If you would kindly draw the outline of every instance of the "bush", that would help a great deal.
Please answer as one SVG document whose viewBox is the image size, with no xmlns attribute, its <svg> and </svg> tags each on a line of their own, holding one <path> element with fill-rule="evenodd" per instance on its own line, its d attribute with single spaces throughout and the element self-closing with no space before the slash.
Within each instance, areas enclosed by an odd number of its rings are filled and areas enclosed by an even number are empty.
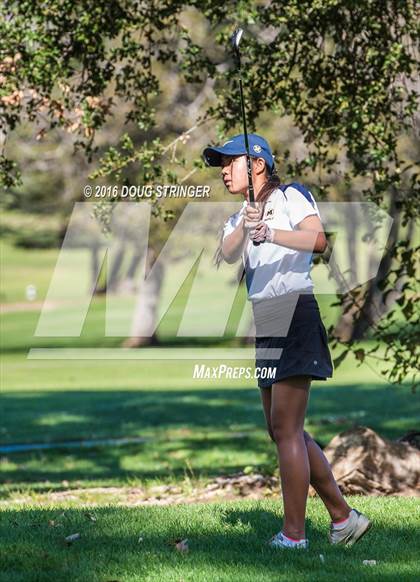
<svg viewBox="0 0 420 582">
<path fill-rule="evenodd" d="M 8 239 L 10 243 L 18 247 L 39 249 L 52 248 L 57 248 L 61 241 L 63 235 L 62 230 L 63 226 L 61 217 L 58 215 L 49 215 L 31 214 L 12 211 L 5 211 L 1 213 L 0 228 L 0 236 Z"/>
<path fill-rule="evenodd" d="M 14 234 L 14 242 L 16 247 L 45 249 L 48 248 L 55 248 L 59 246 L 59 234 L 57 231 L 49 230 L 39 230 L 26 229 Z"/>
</svg>

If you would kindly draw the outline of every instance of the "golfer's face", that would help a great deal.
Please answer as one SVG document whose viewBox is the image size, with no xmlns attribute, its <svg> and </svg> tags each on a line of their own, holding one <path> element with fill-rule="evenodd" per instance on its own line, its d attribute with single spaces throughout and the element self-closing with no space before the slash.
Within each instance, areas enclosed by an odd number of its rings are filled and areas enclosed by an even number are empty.
<svg viewBox="0 0 420 582">
<path fill-rule="evenodd" d="M 239 156 L 223 156 L 221 161 L 222 165 L 222 170 L 221 172 L 223 181 L 226 187 L 231 194 L 246 193 L 248 186 L 246 155 L 241 155 Z"/>
</svg>

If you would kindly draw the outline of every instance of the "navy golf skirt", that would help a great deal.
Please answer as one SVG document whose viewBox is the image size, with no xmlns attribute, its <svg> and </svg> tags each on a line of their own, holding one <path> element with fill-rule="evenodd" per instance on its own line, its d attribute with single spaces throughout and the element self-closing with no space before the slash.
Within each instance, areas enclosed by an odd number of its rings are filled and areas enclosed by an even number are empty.
<svg viewBox="0 0 420 582">
<path fill-rule="evenodd" d="M 258 368 L 258 387 L 263 388 L 269 387 L 274 383 L 291 376 L 302 375 L 308 375 L 317 380 L 325 380 L 333 376 L 333 368 L 326 330 L 322 321 L 317 301 L 313 293 L 302 292 L 289 294 L 264 300 L 252 302 L 256 332 L 256 368 Z"/>
</svg>

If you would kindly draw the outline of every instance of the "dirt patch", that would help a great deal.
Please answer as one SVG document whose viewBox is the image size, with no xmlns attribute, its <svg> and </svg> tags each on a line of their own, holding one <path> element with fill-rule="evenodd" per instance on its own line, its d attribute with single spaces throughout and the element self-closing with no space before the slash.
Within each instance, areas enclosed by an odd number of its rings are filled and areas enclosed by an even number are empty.
<svg viewBox="0 0 420 582">
<path fill-rule="evenodd" d="M 241 472 L 230 475 L 217 477 L 207 483 L 187 481 L 174 485 L 162 485 L 138 487 L 98 487 L 69 489 L 70 483 L 66 481 L 61 482 L 65 490 L 38 493 L 34 492 L 17 492 L 10 495 L 9 499 L 1 501 L 0 505 L 6 506 L 11 503 L 40 506 L 52 504 L 69 504 L 92 506 L 108 504 L 126 506 L 155 505 L 166 505 L 184 503 L 204 503 L 243 499 L 259 500 L 273 497 L 278 499 L 280 494 L 280 484 L 278 476 L 268 476 L 257 473 L 249 474 Z M 379 495 L 399 495 L 420 497 L 420 451 L 405 440 L 391 441 L 384 439 L 368 428 L 359 427 L 344 432 L 334 437 L 324 451 L 331 464 L 333 472 L 342 491 L 346 494 Z M 314 497 L 315 491 L 310 487 L 309 495 Z"/>
<path fill-rule="evenodd" d="M 0 305 L 0 314 L 27 311 L 40 311 L 43 309 L 49 311 L 57 308 L 64 303 L 59 302 L 35 301 L 31 302 L 27 301 L 28 302 L 24 302 L 6 303 Z"/>
<path fill-rule="evenodd" d="M 208 502 L 222 501 L 247 498 L 248 499 L 261 499 L 279 495 L 279 478 L 258 474 L 246 475 L 242 473 L 218 477 L 204 485 L 188 485 L 184 483 L 180 485 L 162 485 L 146 487 L 108 487 L 78 488 L 37 494 L 32 492 L 28 494 L 22 493 L 15 494 L 0 504 L 17 503 L 35 505 L 74 503 L 90 506 L 101 505 L 109 503 L 126 506 L 151 505 L 163 505 L 183 503 Z"/>
<path fill-rule="evenodd" d="M 371 429 L 364 427 L 357 427 L 344 432 L 334 437 L 324 451 L 331 465 L 336 479 L 342 491 L 346 494 L 373 495 L 389 495 L 420 496 L 420 451 L 414 446 L 416 442 L 414 433 L 410 433 L 398 441 L 391 441 L 381 437 Z"/>
</svg>

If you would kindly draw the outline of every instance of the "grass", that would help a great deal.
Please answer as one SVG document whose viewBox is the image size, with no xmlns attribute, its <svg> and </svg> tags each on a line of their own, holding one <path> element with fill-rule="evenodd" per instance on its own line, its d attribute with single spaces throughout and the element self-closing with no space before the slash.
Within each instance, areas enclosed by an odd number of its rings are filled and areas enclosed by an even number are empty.
<svg viewBox="0 0 420 582">
<path fill-rule="evenodd" d="M 186 470 L 201 478 L 239 471 L 249 466 L 269 472 L 274 471 L 276 466 L 275 450 L 267 436 L 257 389 L 227 386 L 223 388 L 206 386 L 165 390 L 156 388 L 124 390 L 82 390 L 8 391 L 3 394 L 3 443 L 52 442 L 94 438 L 144 437 L 146 442 L 120 447 L 96 447 L 92 449 L 43 451 L 2 455 L 2 498 L 12 498 L 16 491 L 29 487 L 41 491 L 63 488 L 61 481 L 78 482 L 78 486 L 120 485 L 152 479 L 172 482 L 184 479 Z M 420 413 L 419 399 L 405 389 L 396 390 L 376 384 L 327 386 L 318 383 L 313 386 L 306 427 L 324 445 L 338 432 L 358 424 L 367 425 L 383 435 L 394 438 L 415 427 Z"/>
<path fill-rule="evenodd" d="M 126 361 L 29 360 L 25 357 L 29 345 L 91 346 L 96 345 L 118 346 L 119 338 L 103 338 L 103 302 L 98 301 L 92 307 L 81 338 L 32 338 L 37 319 L 37 312 L 5 313 L 2 318 L 4 332 L 2 369 L 3 391 L 2 397 L 3 419 L 1 431 L 1 443 L 60 442 L 68 440 L 131 437 L 145 438 L 146 442 L 117 448 L 99 446 L 93 449 L 68 450 L 64 449 L 3 455 L 0 494 L 5 501 L 23 490 L 39 492 L 64 489 L 63 481 L 81 487 L 116 485 L 153 481 L 171 482 L 183 481 L 186 473 L 198 479 L 238 471 L 248 467 L 273 473 L 277 464 L 275 451 L 266 433 L 259 393 L 253 380 L 193 380 L 194 361 Z M 313 383 L 306 427 L 324 445 L 337 433 L 359 424 L 370 426 L 384 436 L 395 439 L 414 427 L 420 414 L 420 398 L 405 387 L 390 387 L 365 365 L 357 368 L 355 359 L 348 359 L 342 364 L 331 381 Z M 163 341 L 171 341 L 170 336 L 163 336 Z M 221 363 L 208 361 L 209 366 Z M 240 363 L 252 366 L 253 361 Z"/>
<path fill-rule="evenodd" d="M 307 534 L 310 540 L 310 550 L 295 552 L 270 549 L 265 542 L 280 528 L 282 510 L 281 503 L 266 500 L 223 503 L 129 508 L 104 506 L 89 510 L 69 506 L 58 510 L 53 507 L 42 509 L 11 507 L 1 513 L 2 545 L 2 582 L 29 582 L 53 580 L 57 582 L 104 582 L 113 580 L 122 582 L 173 581 L 213 582 L 231 580 L 243 582 L 286 581 L 386 580 L 413 581 L 420 578 L 420 564 L 413 549 L 420 546 L 420 532 L 418 527 L 419 501 L 407 498 L 352 498 L 350 503 L 368 514 L 374 524 L 370 533 L 352 548 L 331 547 L 326 540 L 328 518 L 319 499 L 310 499 L 308 505 Z M 174 546 L 175 540 L 188 539 L 189 552 L 178 552 Z M 63 538 L 74 533 L 82 535 L 79 539 L 68 546 Z M 363 560 L 375 560 L 377 565 L 364 565 Z"/>
<path fill-rule="evenodd" d="M 2 314 L 2 443 L 48 443 L 97 438 L 143 437 L 146 442 L 116 447 L 97 446 L 91 449 L 59 449 L 1 455 L 0 505 L 2 566 L 0 581 L 81 582 L 133 581 L 302 580 L 412 580 L 420 578 L 414 548 L 419 545 L 418 500 L 403 498 L 361 498 L 350 502 L 368 513 L 376 525 L 370 534 L 353 549 L 332 548 L 324 541 L 328 520 L 319 499 L 309 499 L 308 528 L 312 548 L 303 554 L 286 554 L 268 549 L 265 542 L 279 528 L 282 509 L 280 500 L 272 500 L 166 506 L 119 507 L 104 503 L 104 494 L 97 494 L 93 522 L 79 501 L 48 504 L 48 492 L 84 488 L 87 501 L 95 502 L 94 486 L 129 486 L 167 483 L 183 485 L 242 470 L 273 473 L 278 469 L 275 450 L 266 433 L 258 389 L 252 380 L 193 380 L 193 361 L 124 361 L 30 360 L 26 358 L 29 347 L 119 347 L 121 337 L 104 337 L 105 301 L 100 297 L 93 300 L 80 338 L 34 338 L 39 310 L 12 311 Z M 416 426 L 420 413 L 420 399 L 405 386 L 390 387 L 370 368 L 348 358 L 327 383 L 313 382 L 306 427 L 324 445 L 340 431 L 358 424 L 367 425 L 386 437 L 395 438 Z M 41 300 L 46 294 L 57 252 L 13 250 L 6 245 L 5 278 L 1 299 L 5 303 L 23 302 L 26 284 L 36 284 Z M 160 324 L 159 336 L 166 346 L 185 346 L 187 339 L 175 336 L 189 286 L 188 280 Z M 230 319 L 232 325 L 223 339 L 196 338 L 195 344 L 203 347 L 236 345 L 232 332 L 240 305 L 239 300 Z M 331 297 L 320 296 L 319 303 L 327 323 L 336 315 L 327 307 Z M 173 549 L 173 540 L 188 537 L 190 550 L 186 555 Z M 69 546 L 63 541 L 65 536 L 78 532 L 82 538 Z M 208 295 L 215 294 L 214 282 L 208 278 Z M 378 561 L 375 566 L 363 566 L 364 558 Z M 31 503 L 17 503 L 22 492 Z"/>
<path fill-rule="evenodd" d="M 3 418 L 1 440 L 4 444 L 129 437 L 144 437 L 146 442 L 117 448 L 100 446 L 92 449 L 69 450 L 63 449 L 3 455 L 0 494 L 4 501 L 12 499 L 20 490 L 39 492 L 64 489 L 63 481 L 78 487 L 121 485 L 151 481 L 172 482 L 183 481 L 186 473 L 200 480 L 249 468 L 271 472 L 275 471 L 277 462 L 274 448 L 267 437 L 258 389 L 252 380 L 193 380 L 193 361 L 141 361 L 105 361 L 27 360 L 26 347 L 36 342 L 31 338 L 38 314 L 25 312 L 3 314 L 4 344 L 2 367 L 3 392 L 2 396 Z M 420 413 L 420 398 L 405 387 L 390 387 L 366 366 L 356 367 L 356 362 L 349 358 L 339 369 L 331 381 L 313 383 L 306 427 L 324 445 L 337 433 L 358 424 L 368 425 L 385 437 L 396 438 L 415 427 Z M 102 329 L 103 305 L 97 304 L 90 312 L 83 336 L 77 340 L 80 346 L 116 344 L 116 338 L 104 338 Z M 62 338 L 61 345 L 72 345 L 72 338 Z M 34 338 L 47 345 L 49 340 Z M 210 366 L 220 362 L 207 361 Z M 240 364 L 252 365 L 251 361 Z"/>
</svg>

